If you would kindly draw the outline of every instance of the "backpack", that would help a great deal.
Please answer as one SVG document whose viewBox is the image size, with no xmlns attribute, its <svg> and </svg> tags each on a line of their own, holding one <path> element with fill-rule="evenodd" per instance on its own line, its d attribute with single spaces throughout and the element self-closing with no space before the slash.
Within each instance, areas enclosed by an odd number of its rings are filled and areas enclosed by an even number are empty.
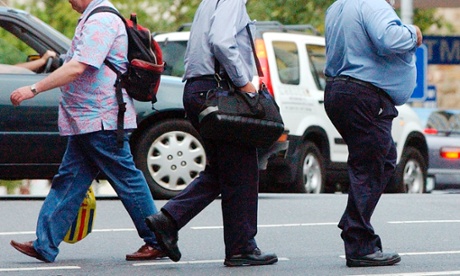
<svg viewBox="0 0 460 276">
<path fill-rule="evenodd" d="M 136 100 L 146 102 L 151 101 L 153 105 L 157 101 L 156 96 L 160 82 L 161 74 L 164 70 L 164 63 L 162 59 L 162 52 L 160 46 L 152 37 L 150 30 L 138 24 L 136 14 L 132 13 L 129 20 L 125 19 L 118 11 L 113 8 L 106 6 L 101 6 L 94 9 L 88 16 L 86 20 L 92 15 L 99 12 L 108 12 L 116 14 L 125 24 L 128 37 L 128 58 L 129 64 L 126 73 L 122 73 L 116 69 L 112 63 L 105 59 L 104 63 L 117 74 L 117 79 L 115 83 L 117 100 L 119 108 L 117 121 L 117 141 L 120 148 L 123 144 L 124 118 L 124 113 L 126 110 L 122 95 L 122 88 L 124 88 L 129 96 Z"/>
</svg>

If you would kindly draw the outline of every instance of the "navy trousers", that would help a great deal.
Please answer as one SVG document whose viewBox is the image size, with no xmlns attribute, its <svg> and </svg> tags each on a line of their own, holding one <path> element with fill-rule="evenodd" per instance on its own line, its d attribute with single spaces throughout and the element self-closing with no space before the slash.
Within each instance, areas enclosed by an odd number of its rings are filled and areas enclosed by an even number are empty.
<svg viewBox="0 0 460 276">
<path fill-rule="evenodd" d="M 397 157 L 395 145 L 391 135 L 392 120 L 396 117 L 398 113 L 392 101 L 383 92 L 349 81 L 338 80 L 327 82 L 325 93 L 325 108 L 328 116 L 341 135 L 348 147 L 349 154 L 347 162 L 350 183 L 346 208 L 338 226 L 342 230 L 341 235 L 344 242 L 346 258 L 359 257 L 374 253 L 378 250 L 382 250 L 381 238 L 375 233 L 370 220 L 376 206 L 390 178 L 394 172 Z"/>
<path fill-rule="evenodd" d="M 225 251 L 227 258 L 232 255 L 251 252 L 257 247 L 255 237 L 257 230 L 258 186 L 258 164 L 256 148 L 239 144 L 203 139 L 208 161 L 205 170 L 178 195 L 168 201 L 162 210 L 170 214 L 176 222 L 179 229 L 186 225 L 187 223 L 220 195 L 223 218 Z M 205 100 L 207 91 L 216 87 L 217 83 L 211 79 L 204 79 L 200 80 L 188 80 L 185 86 L 183 101 L 187 117 L 198 131 L 199 130 L 198 119 L 199 112 Z"/>
</svg>

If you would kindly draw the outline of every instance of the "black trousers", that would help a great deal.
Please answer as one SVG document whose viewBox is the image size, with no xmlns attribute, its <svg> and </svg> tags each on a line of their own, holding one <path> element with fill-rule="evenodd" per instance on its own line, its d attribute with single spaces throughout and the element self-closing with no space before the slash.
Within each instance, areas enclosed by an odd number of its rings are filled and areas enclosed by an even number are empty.
<svg viewBox="0 0 460 276">
<path fill-rule="evenodd" d="M 346 257 L 350 258 L 364 256 L 382 249 L 382 244 L 379 236 L 375 233 L 370 220 L 376 206 L 390 178 L 394 172 L 397 157 L 396 148 L 391 135 L 392 120 L 399 114 L 391 100 L 375 87 L 361 85 L 355 82 L 343 80 L 327 81 L 325 92 L 325 108 L 328 116 L 347 144 L 349 153 L 347 163 L 350 183 L 346 208 L 338 226 L 342 230 L 341 235 L 344 242 Z"/>
<path fill-rule="evenodd" d="M 167 202 L 163 209 L 171 215 L 180 229 L 220 195 L 223 218 L 225 251 L 227 257 L 237 254 L 252 252 L 257 246 L 255 239 L 257 231 L 258 187 L 258 164 L 256 147 L 203 139 L 208 161 L 205 170 L 178 195 Z M 205 100 L 206 92 L 211 89 L 216 87 L 217 83 L 210 78 L 199 80 L 188 80 L 185 86 L 183 100 L 187 117 L 198 131 L 198 115 Z"/>
</svg>

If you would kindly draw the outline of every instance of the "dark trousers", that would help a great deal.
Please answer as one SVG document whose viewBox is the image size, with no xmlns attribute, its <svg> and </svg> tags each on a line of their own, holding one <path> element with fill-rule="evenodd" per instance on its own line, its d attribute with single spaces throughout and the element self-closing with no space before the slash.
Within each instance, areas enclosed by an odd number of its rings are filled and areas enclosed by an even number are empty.
<svg viewBox="0 0 460 276">
<path fill-rule="evenodd" d="M 383 92 L 352 82 L 340 80 L 327 82 L 325 93 L 325 108 L 328 116 L 347 144 L 349 153 L 347 163 L 350 183 L 346 208 L 338 226 L 342 231 L 341 236 L 344 242 L 346 257 L 350 258 L 364 256 L 382 249 L 382 244 L 379 236 L 375 233 L 370 221 L 372 215 L 389 179 L 394 172 L 397 157 L 396 148 L 391 135 L 392 120 L 396 117 L 398 113 L 393 103 Z"/>
<path fill-rule="evenodd" d="M 176 222 L 179 229 L 186 225 L 187 223 L 220 195 L 222 208 L 224 229 L 224 239 L 227 257 L 236 254 L 251 252 L 256 248 L 255 236 L 257 232 L 258 186 L 258 164 L 256 148 L 249 146 L 205 139 L 204 144 L 208 161 L 205 170 L 178 195 L 166 203 L 163 210 L 170 214 Z M 199 80 L 187 81 L 184 91 L 184 105 L 187 116 L 197 130 L 199 130 L 198 119 L 199 112 L 205 100 L 206 91 L 216 87 L 216 82 L 212 80 Z"/>
</svg>

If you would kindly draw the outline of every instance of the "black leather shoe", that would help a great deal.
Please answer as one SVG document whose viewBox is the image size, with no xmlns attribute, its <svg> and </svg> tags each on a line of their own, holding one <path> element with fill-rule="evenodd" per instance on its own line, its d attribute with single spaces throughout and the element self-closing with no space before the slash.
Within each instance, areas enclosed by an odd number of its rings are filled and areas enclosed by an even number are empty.
<svg viewBox="0 0 460 276">
<path fill-rule="evenodd" d="M 177 245 L 178 237 L 178 231 L 173 220 L 161 211 L 157 213 L 146 218 L 145 221 L 147 225 L 154 233 L 156 237 L 158 243 L 164 252 L 172 261 L 176 262 L 180 260 L 181 254 Z"/>
<path fill-rule="evenodd" d="M 250 253 L 233 255 L 225 259 L 224 264 L 224 265 L 229 266 L 233 266 L 254 265 L 268 265 L 276 263 L 278 260 L 276 254 L 270 253 L 262 253 L 260 249 L 256 248 Z"/>
<path fill-rule="evenodd" d="M 396 253 L 384 253 L 380 250 L 376 252 L 362 257 L 352 258 L 347 258 L 346 265 L 349 267 L 358 267 L 379 266 L 388 266 L 393 265 L 401 261 L 401 257 Z"/>
</svg>

